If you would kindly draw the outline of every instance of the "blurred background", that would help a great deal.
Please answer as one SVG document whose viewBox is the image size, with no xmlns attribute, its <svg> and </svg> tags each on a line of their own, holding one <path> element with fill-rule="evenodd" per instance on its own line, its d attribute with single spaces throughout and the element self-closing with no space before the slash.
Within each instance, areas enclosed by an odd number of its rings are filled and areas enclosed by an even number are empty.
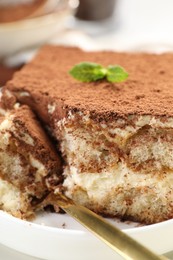
<svg viewBox="0 0 173 260">
<path fill-rule="evenodd" d="M 31 59 L 42 45 L 47 43 L 64 45 L 77 46 L 86 50 L 97 50 L 108 49 L 120 51 L 140 51 L 155 52 L 172 51 L 173 47 L 173 36 L 172 32 L 173 24 L 173 0 L 75 0 L 0 0 L 0 85 L 2 86 L 7 80 L 11 78 L 14 72 L 22 67 L 25 63 Z"/>
<path fill-rule="evenodd" d="M 33 57 L 41 46 L 48 43 L 79 47 L 86 50 L 99 50 L 134 51 L 151 52 L 158 53 L 168 51 L 173 51 L 173 0 L 0 0 L 0 86 L 3 86 L 7 80 L 11 79 L 14 73 L 18 70 Z M 4 255 L 3 259 L 25 259 L 23 255 L 14 252 L 0 245 L 0 252 Z"/>
</svg>

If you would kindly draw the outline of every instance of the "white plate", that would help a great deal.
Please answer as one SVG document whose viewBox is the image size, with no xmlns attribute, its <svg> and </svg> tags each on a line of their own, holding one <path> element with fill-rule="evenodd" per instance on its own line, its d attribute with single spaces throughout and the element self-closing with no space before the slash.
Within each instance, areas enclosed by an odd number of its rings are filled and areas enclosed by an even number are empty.
<svg viewBox="0 0 173 260">
<path fill-rule="evenodd" d="M 87 231 L 79 224 L 68 216 L 63 214 L 47 213 L 38 216 L 32 223 L 15 218 L 4 212 L 0 211 L 0 243 L 1 243 L 11 248 L 26 254 L 44 259 L 53 260 L 86 260 L 90 259 L 92 260 L 96 259 L 103 260 L 107 259 L 112 260 L 119 259 L 118 255 L 106 245 Z M 136 223 L 122 223 L 115 220 L 110 221 L 122 229 L 128 234 L 159 254 L 164 253 L 173 249 L 172 235 L 173 233 L 173 220 L 169 220 L 161 223 L 147 226 L 137 226 Z"/>
<path fill-rule="evenodd" d="M 40 258 L 37 258 L 27 255 L 21 253 L 16 251 L 16 250 L 11 249 L 1 244 L 0 245 L 0 259 L 5 260 L 37 260 Z"/>
<path fill-rule="evenodd" d="M 68 8 L 58 11 L 57 13 L 53 13 L 42 16 L 36 18 L 8 23 L 0 24 L 0 58 L 8 56 L 24 49 L 31 48 L 46 42 L 47 40 L 56 35 L 64 29 L 66 20 L 72 12 L 72 9 Z"/>
</svg>

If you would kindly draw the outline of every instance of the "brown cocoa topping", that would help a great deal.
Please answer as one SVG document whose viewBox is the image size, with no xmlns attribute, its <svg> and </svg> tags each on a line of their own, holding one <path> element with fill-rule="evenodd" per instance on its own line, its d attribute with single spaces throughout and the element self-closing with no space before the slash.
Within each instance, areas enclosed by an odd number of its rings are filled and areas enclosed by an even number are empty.
<svg viewBox="0 0 173 260">
<path fill-rule="evenodd" d="M 17 72 L 12 80 L 8 82 L 6 87 L 14 93 L 19 93 L 23 91 L 28 91 L 32 96 L 28 97 L 30 104 L 35 111 L 40 114 L 42 119 L 48 121 L 50 116 L 46 110 L 48 104 L 56 104 L 58 108 L 57 114 L 62 117 L 67 115 L 66 111 L 72 110 L 72 112 L 82 111 L 86 114 L 89 113 L 94 120 L 102 121 L 114 120 L 119 117 L 125 118 L 130 115 L 143 115 L 166 116 L 168 117 L 173 116 L 173 72 L 172 68 L 173 64 L 173 54 L 169 53 L 157 55 L 153 54 L 135 53 L 97 52 L 85 52 L 76 48 L 61 47 L 53 46 L 44 46 L 34 60 L 27 65 L 19 72 Z M 125 68 L 129 75 L 128 80 L 122 83 L 118 83 L 110 84 L 106 81 L 102 81 L 87 83 L 80 82 L 70 76 L 68 72 L 74 65 L 82 61 L 86 61 L 99 63 L 105 66 L 117 64 Z M 18 96 L 19 101 L 26 103 L 23 97 Z M 159 73 L 163 71 L 167 73 Z"/>
</svg>

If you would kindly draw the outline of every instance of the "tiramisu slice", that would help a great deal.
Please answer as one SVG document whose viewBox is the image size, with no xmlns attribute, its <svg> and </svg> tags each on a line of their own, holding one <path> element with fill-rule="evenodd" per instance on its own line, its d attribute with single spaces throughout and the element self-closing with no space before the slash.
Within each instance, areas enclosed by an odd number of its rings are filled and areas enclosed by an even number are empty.
<svg viewBox="0 0 173 260">
<path fill-rule="evenodd" d="M 65 193 L 76 201 L 88 207 L 98 213 L 109 216 L 118 216 L 123 219 L 128 219 L 148 223 L 153 223 L 173 218 L 173 90 L 173 54 L 164 54 L 160 55 L 105 52 L 84 52 L 75 48 L 48 46 L 43 48 L 35 59 L 14 76 L 13 80 L 8 83 L 4 90 L 13 91 L 19 102 L 31 105 L 30 106 L 50 129 L 59 142 L 64 161 L 64 187 Z M 125 68 L 129 75 L 128 80 L 122 83 L 110 83 L 105 80 L 88 83 L 82 83 L 72 78 L 69 74 L 69 70 L 76 64 L 83 61 L 95 62 L 105 66 L 117 64 Z"/>
<path fill-rule="evenodd" d="M 42 129 L 35 116 L 27 105 L 20 106 L 16 103 L 13 108 L 6 110 L 2 103 L 0 110 L 0 209 L 4 210 L 19 218 L 28 218 L 34 215 L 35 208 L 38 202 L 40 201 L 47 195 L 48 189 L 46 184 L 57 185 L 60 181 L 60 162 L 58 156 L 55 152 L 49 140 Z M 12 97 L 7 91 L 9 99 L 12 101 Z M 12 106 L 9 102 L 7 106 Z"/>
</svg>

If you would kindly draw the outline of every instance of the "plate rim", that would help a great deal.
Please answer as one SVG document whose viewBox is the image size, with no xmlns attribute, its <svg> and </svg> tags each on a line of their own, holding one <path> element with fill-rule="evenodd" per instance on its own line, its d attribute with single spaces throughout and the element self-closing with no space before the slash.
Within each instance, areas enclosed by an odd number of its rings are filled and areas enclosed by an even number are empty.
<svg viewBox="0 0 173 260">
<path fill-rule="evenodd" d="M 24 226 L 28 225 L 33 227 L 35 229 L 39 229 L 47 231 L 56 232 L 58 231 L 63 234 L 76 235 L 76 234 L 81 235 L 87 234 L 88 236 L 88 233 L 82 230 L 69 229 L 67 228 L 53 227 L 46 225 L 44 225 L 37 223 L 32 222 L 32 220 L 30 221 L 22 219 L 17 218 L 2 210 L 0 210 L 0 218 L 2 217 L 15 223 L 20 224 Z M 159 227 L 161 228 L 173 223 L 173 219 L 169 219 L 164 221 L 148 225 L 139 226 L 127 228 L 122 228 L 122 231 L 129 234 L 132 234 L 149 230 L 154 230 L 158 228 Z"/>
</svg>

